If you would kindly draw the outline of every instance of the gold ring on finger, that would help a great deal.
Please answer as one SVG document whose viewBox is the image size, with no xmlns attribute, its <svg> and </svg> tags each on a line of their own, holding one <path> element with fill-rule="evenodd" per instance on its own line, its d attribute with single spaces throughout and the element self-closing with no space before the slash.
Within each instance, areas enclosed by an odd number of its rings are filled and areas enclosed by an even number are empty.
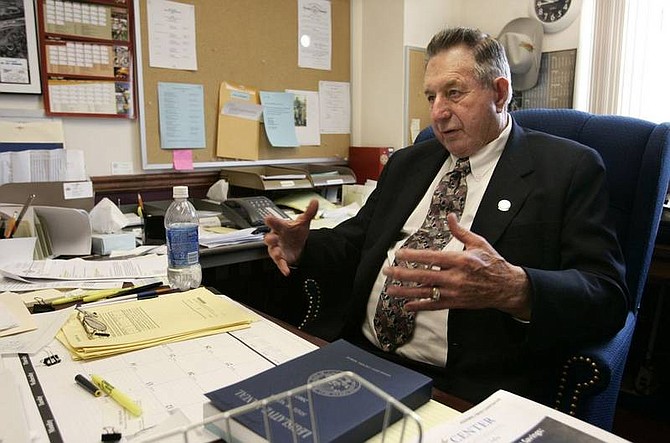
<svg viewBox="0 0 670 443">
<path fill-rule="evenodd" d="M 439 301 L 441 297 L 441 295 L 440 291 L 438 287 L 433 286 L 431 289 L 431 300 L 434 301 Z"/>
</svg>

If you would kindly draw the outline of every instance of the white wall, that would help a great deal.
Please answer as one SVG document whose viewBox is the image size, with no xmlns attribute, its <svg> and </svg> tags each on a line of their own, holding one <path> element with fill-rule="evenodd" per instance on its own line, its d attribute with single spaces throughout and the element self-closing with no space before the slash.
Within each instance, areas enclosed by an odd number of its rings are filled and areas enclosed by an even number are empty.
<svg viewBox="0 0 670 443">
<path fill-rule="evenodd" d="M 463 3 L 462 14 L 460 18 L 461 22 L 454 24 L 475 27 L 494 36 L 498 36 L 503 27 L 510 21 L 516 18 L 530 16 L 530 0 L 498 0 L 494 2 L 490 0 L 450 0 Z M 548 52 L 566 49 L 579 48 L 579 37 L 580 21 L 578 17 L 568 28 L 560 32 L 552 34 L 545 34 L 543 38 L 543 52 Z M 492 4 L 495 4 L 495 12 L 491 12 Z"/>
<path fill-rule="evenodd" d="M 400 90 L 404 91 L 404 65 L 398 60 L 396 52 L 400 48 L 380 48 L 379 41 L 374 44 L 367 44 L 365 39 L 383 35 L 384 45 L 397 44 L 398 38 L 402 38 L 403 51 L 405 46 L 425 47 L 434 33 L 446 26 L 468 26 L 477 28 L 496 37 L 505 25 L 514 18 L 530 16 L 530 2 L 525 0 L 405 0 L 401 12 L 396 5 L 403 0 L 352 0 L 365 3 L 365 7 L 359 8 L 356 12 L 362 15 L 361 22 L 365 30 L 364 39 L 352 38 L 352 44 L 360 52 L 363 63 L 352 63 L 352 82 L 361 81 L 354 89 L 360 91 L 373 90 L 375 95 L 362 93 L 360 107 L 362 112 L 356 115 L 359 119 L 352 129 L 352 145 L 404 147 L 402 129 L 404 125 L 404 110 L 399 114 L 398 110 L 403 108 L 402 96 L 399 100 Z M 543 52 L 579 48 L 580 19 L 576 19 L 566 30 L 553 34 L 545 34 L 543 41 Z M 364 61 L 373 56 L 376 49 L 388 53 L 392 52 L 394 56 L 384 60 L 386 64 L 384 71 Z M 397 26 L 398 19 L 402 21 L 402 26 Z M 399 79 L 398 73 L 403 73 L 403 78 Z M 403 17 L 395 17 L 402 12 Z"/>
<path fill-rule="evenodd" d="M 528 0 L 351 0 L 352 56 L 352 145 L 403 147 L 404 103 L 404 58 L 405 46 L 425 46 L 433 34 L 443 27 L 461 25 L 472 26 L 496 36 L 506 23 L 515 18 L 529 15 Z M 90 176 L 110 175 L 112 161 L 132 163 L 134 173 L 142 173 L 138 122 L 123 119 L 89 118 L 62 118 L 66 148 L 84 150 L 87 171 Z M 553 35 L 545 35 L 543 51 L 550 51 L 579 47 L 579 19 L 566 30 Z M 32 110 L 38 113 L 43 108 L 41 96 L 26 96 L 18 94 L 0 94 L 0 107 L 4 116 L 7 109 Z M 495 14 L 490 10 L 495 4 Z"/>
<path fill-rule="evenodd" d="M 404 90 L 402 86 L 404 75 L 402 68 L 403 60 L 403 0 L 351 0 L 356 13 L 361 15 L 353 22 L 352 51 L 354 58 L 352 62 L 352 94 L 355 98 L 355 110 L 352 114 L 353 126 L 351 145 L 360 146 L 392 146 L 395 140 L 402 139 L 402 126 L 394 123 L 403 117 L 403 102 Z"/>
<path fill-rule="evenodd" d="M 86 169 L 89 176 L 100 176 L 111 175 L 111 162 L 129 162 L 133 164 L 134 173 L 141 173 L 140 145 L 139 138 L 138 124 L 136 120 L 101 118 L 75 118 L 69 117 L 53 119 L 62 121 L 66 149 L 73 149 L 82 150 L 84 154 Z M 41 96 L 14 94 L 0 94 L 0 113 L 8 119 L 12 120 L 12 110 L 16 109 L 19 115 L 43 115 L 43 102 Z"/>
<path fill-rule="evenodd" d="M 463 3 L 459 1 L 429 0 L 404 0 L 404 44 L 408 46 L 422 47 L 426 47 L 428 43 L 434 34 L 441 29 L 448 26 L 454 26 L 461 14 Z"/>
<path fill-rule="evenodd" d="M 351 144 L 357 146 L 384 146 L 399 147 L 398 141 L 404 140 L 403 130 L 404 126 L 405 62 L 405 46 L 425 47 L 434 33 L 450 23 L 448 18 L 458 16 L 457 12 L 461 5 L 459 1 L 431 0 L 352 0 L 352 127 Z"/>
</svg>

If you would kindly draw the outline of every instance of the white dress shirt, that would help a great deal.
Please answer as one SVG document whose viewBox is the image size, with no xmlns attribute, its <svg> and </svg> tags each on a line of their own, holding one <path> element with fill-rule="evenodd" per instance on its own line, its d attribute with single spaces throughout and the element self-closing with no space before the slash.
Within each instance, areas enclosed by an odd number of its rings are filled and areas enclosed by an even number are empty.
<svg viewBox="0 0 670 443">
<path fill-rule="evenodd" d="M 416 312 L 414 333 L 411 340 L 397 348 L 395 352 L 408 358 L 438 366 L 445 366 L 447 356 L 447 322 L 449 310 Z M 496 165 L 503 151 L 511 130 L 511 121 L 498 137 L 469 158 L 471 171 L 466 177 L 468 187 L 464 210 L 459 224 L 466 229 L 470 228 Z M 430 207 L 434 191 L 443 176 L 454 168 L 457 158 L 449 156 L 436 176 L 425 195 L 403 226 L 404 238 L 392 245 L 387 254 L 389 260 L 383 266 L 389 266 L 393 263 L 396 250 L 401 247 L 408 237 L 419 229 L 423 223 Z M 381 292 L 387 277 L 380 271 L 374 284 L 368 301 L 366 319 L 361 330 L 366 338 L 379 347 L 373 322 Z M 463 244 L 453 237 L 443 250 L 457 251 L 463 249 Z"/>
</svg>

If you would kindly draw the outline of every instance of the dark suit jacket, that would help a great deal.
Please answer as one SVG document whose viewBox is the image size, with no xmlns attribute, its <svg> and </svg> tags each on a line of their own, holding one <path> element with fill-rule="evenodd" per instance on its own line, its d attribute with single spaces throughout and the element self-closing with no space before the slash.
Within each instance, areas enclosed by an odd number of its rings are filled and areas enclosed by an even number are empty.
<svg viewBox="0 0 670 443">
<path fill-rule="evenodd" d="M 608 200 L 603 162 L 595 151 L 571 141 L 524 129 L 513 123 L 511 134 L 474 219 L 471 230 L 487 239 L 507 261 L 525 268 L 532 287 L 532 320 L 525 324 L 498 310 L 451 310 L 448 320 L 448 354 L 446 367 L 432 371 L 437 386 L 471 401 L 479 401 L 501 387 L 547 403 L 546 377 L 554 377 L 558 368 L 556 361 L 567 347 L 611 336 L 624 324 L 627 307 L 623 260 L 608 215 Z M 300 277 L 312 277 L 319 282 L 322 293 L 321 317 L 310 325 L 310 331 L 327 339 L 343 337 L 358 341 L 369 293 L 390 246 L 397 238 L 403 225 L 422 197 L 448 155 L 447 150 L 434 138 L 393 154 L 381 175 L 377 187 L 357 216 L 330 230 L 321 230 L 310 233 L 300 264 Z M 503 199 L 511 201 L 511 209 L 506 212 L 498 210 L 498 202 Z"/>
</svg>

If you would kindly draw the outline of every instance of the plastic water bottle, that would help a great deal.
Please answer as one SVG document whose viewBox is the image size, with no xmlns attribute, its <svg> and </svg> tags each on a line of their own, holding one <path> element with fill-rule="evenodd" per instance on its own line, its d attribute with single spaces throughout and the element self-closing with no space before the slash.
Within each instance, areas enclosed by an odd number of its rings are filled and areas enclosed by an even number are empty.
<svg viewBox="0 0 670 443">
<path fill-rule="evenodd" d="M 199 261 L 198 218 L 195 208 L 188 200 L 188 186 L 173 186 L 173 201 L 166 212 L 164 220 L 168 261 L 168 269 L 167 273 L 169 285 L 174 288 L 185 290 L 200 286 L 202 278 L 202 271 Z"/>
</svg>

